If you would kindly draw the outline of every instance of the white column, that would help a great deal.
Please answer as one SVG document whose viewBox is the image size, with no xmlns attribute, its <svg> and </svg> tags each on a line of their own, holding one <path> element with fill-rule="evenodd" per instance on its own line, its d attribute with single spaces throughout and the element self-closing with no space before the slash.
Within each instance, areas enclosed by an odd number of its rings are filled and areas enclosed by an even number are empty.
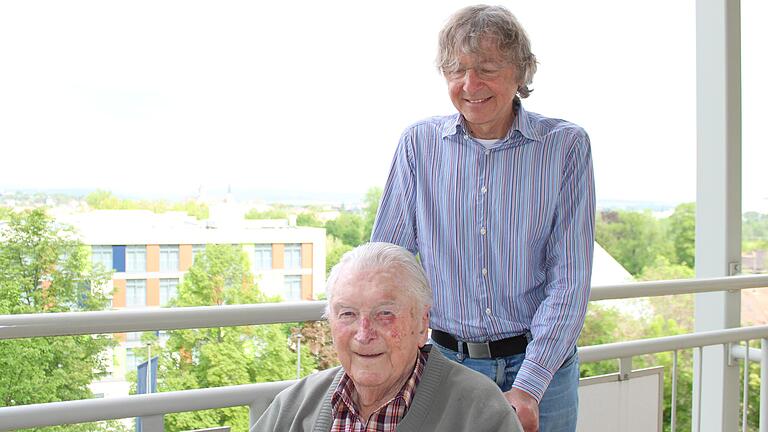
<svg viewBox="0 0 768 432">
<path fill-rule="evenodd" d="M 696 277 L 716 277 L 734 274 L 740 268 L 741 244 L 741 143 L 740 0 L 696 0 L 697 135 Z M 728 347 L 716 346 L 704 349 L 702 359 L 703 370 L 701 382 L 694 382 L 694 392 L 701 388 L 701 431 L 737 431 L 739 419 L 739 385 L 738 362 L 728 367 Z M 740 325 L 740 292 L 719 292 L 695 295 L 695 331 L 701 331 L 736 327 Z M 694 419 L 698 407 L 694 401 Z"/>
</svg>

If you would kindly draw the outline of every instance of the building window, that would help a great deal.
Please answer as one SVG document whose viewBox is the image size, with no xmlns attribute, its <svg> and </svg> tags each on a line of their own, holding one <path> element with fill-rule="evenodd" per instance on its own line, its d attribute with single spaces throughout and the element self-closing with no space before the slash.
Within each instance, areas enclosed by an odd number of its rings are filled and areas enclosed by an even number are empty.
<svg viewBox="0 0 768 432">
<path fill-rule="evenodd" d="M 161 347 L 165 347 L 167 343 L 167 342 L 170 338 L 170 335 L 168 331 L 162 330 L 158 332 L 158 342 Z"/>
<path fill-rule="evenodd" d="M 296 301 L 301 300 L 301 276 L 295 275 L 285 276 L 285 299 L 291 301 Z"/>
<path fill-rule="evenodd" d="M 135 307 L 146 306 L 146 280 L 140 279 L 131 279 L 126 281 L 126 307 Z"/>
<path fill-rule="evenodd" d="M 146 272 L 146 247 L 142 245 L 143 246 L 126 246 L 126 272 Z"/>
<path fill-rule="evenodd" d="M 140 344 L 141 340 L 142 334 L 141 332 L 130 332 L 126 333 L 126 343 L 135 344 Z"/>
<path fill-rule="evenodd" d="M 194 244 L 196 245 L 192 245 L 192 250 L 193 262 L 194 264 L 194 261 L 200 253 L 204 252 L 206 248 L 206 244 Z"/>
<path fill-rule="evenodd" d="M 286 244 L 284 249 L 285 263 L 285 269 L 301 269 L 301 244 Z"/>
<path fill-rule="evenodd" d="M 175 278 L 162 278 L 160 280 L 159 287 L 160 305 L 163 306 L 167 305 L 170 301 L 176 297 L 179 280 Z"/>
<path fill-rule="evenodd" d="M 100 264 L 104 270 L 113 270 L 113 256 L 112 252 L 113 250 L 112 246 L 92 246 L 92 263 L 95 269 Z"/>
<path fill-rule="evenodd" d="M 254 271 L 260 271 L 272 269 L 272 244 L 255 244 L 254 267 Z"/>
<path fill-rule="evenodd" d="M 160 271 L 179 271 L 179 245 L 161 245 L 160 248 L 159 255 L 160 263 L 159 267 Z"/>
<path fill-rule="evenodd" d="M 133 349 L 130 348 L 126 349 L 125 362 L 125 368 L 126 372 L 136 371 L 138 363 L 136 356 Z"/>
</svg>

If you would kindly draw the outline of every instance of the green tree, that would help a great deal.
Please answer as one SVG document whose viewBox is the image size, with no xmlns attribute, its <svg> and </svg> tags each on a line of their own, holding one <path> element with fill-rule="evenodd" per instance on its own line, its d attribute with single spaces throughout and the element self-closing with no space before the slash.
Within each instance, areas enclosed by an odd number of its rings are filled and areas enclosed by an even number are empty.
<svg viewBox="0 0 768 432">
<path fill-rule="evenodd" d="M 747 212 L 743 214 L 742 225 L 742 234 L 744 239 L 749 241 L 760 240 L 768 241 L 768 214 L 764 214 L 755 212 Z"/>
<path fill-rule="evenodd" d="M 768 214 L 763 214 L 755 212 L 747 212 L 743 215 L 742 224 L 742 252 L 752 252 L 760 250 L 764 251 L 768 250 Z"/>
<path fill-rule="evenodd" d="M 665 220 L 665 224 L 674 249 L 674 254 L 676 259 L 672 261 L 675 264 L 683 264 L 691 269 L 695 268 L 695 203 L 685 203 L 677 206 L 671 216 Z"/>
<path fill-rule="evenodd" d="M 355 247 L 367 241 L 369 239 L 364 237 L 364 222 L 362 217 L 357 214 L 349 212 L 342 212 L 337 218 L 326 223 L 326 232 L 342 241 L 346 246 Z"/>
<path fill-rule="evenodd" d="M 189 215 L 196 218 L 197 220 L 201 220 L 208 219 L 209 215 L 209 210 L 207 204 L 197 202 L 193 200 L 188 200 L 178 203 L 174 203 L 171 208 L 172 210 L 177 211 L 184 211 Z"/>
<path fill-rule="evenodd" d="M 311 211 L 309 212 L 305 212 L 298 215 L 296 222 L 297 226 L 320 227 L 324 227 L 324 223 L 318 219 L 317 214 Z"/>
<path fill-rule="evenodd" d="M 156 345 L 152 352 L 160 352 L 158 390 L 163 391 L 216 387 L 296 378 L 296 354 L 291 344 L 291 324 L 183 330 L 171 331 L 164 349 Z M 178 296 L 170 305 L 176 307 L 234 304 L 260 303 L 278 300 L 264 295 L 255 284 L 246 255 L 240 247 L 231 245 L 208 245 L 203 253 L 198 255 L 179 289 Z M 244 432 L 248 427 L 248 413 L 246 408 L 239 407 L 165 415 L 165 426 L 170 432 L 226 425 Z M 309 350 L 302 350 L 302 375 L 310 374 L 315 368 L 316 362 Z M 156 339 L 149 337 L 149 341 L 156 343 Z"/>
<path fill-rule="evenodd" d="M 183 211 L 199 220 L 207 219 L 209 215 L 209 210 L 206 204 L 197 202 L 193 200 L 189 200 L 182 202 L 171 203 L 161 200 L 136 200 L 120 199 L 108 191 L 102 190 L 97 190 L 84 197 L 89 206 L 95 209 L 116 209 L 120 210 L 139 209 L 149 210 L 157 213 L 161 213 L 169 211 Z"/>
<path fill-rule="evenodd" d="M 666 256 L 671 255 L 672 245 L 670 241 L 664 234 L 661 224 L 648 212 L 616 211 L 618 212 L 603 212 L 597 218 L 595 230 L 595 239 L 601 246 L 634 276 L 640 275 L 645 267 L 653 264 L 659 255 Z"/>
<path fill-rule="evenodd" d="M 245 219 L 261 220 L 264 219 L 284 219 L 288 218 L 288 211 L 284 208 L 278 207 L 273 209 L 265 211 L 259 211 L 254 209 L 249 210 L 245 215 Z"/>
<path fill-rule="evenodd" d="M 665 280 L 686 279 L 695 277 L 695 271 L 685 264 L 672 264 L 668 258 L 659 254 L 653 262 L 653 263 L 644 267 L 640 275 L 637 276 L 637 280 L 644 281 Z"/>
<path fill-rule="evenodd" d="M 85 198 L 85 200 L 90 207 L 97 209 L 124 209 L 124 203 L 109 191 L 99 189 L 90 193 Z"/>
<path fill-rule="evenodd" d="M 365 202 L 363 222 L 364 222 L 363 235 L 363 240 L 367 241 L 370 239 L 374 222 L 380 203 L 383 189 L 379 187 L 373 187 L 367 191 L 364 202 Z"/>
<path fill-rule="evenodd" d="M 19 213 L 11 213 L 6 226 L 0 229 L 0 314 L 23 314 L 74 311 L 102 310 L 109 304 L 106 295 L 98 288 L 106 285 L 108 274 L 92 270 L 88 249 L 79 242 L 71 228 L 59 225 L 42 210 L 38 209 Z M 77 336 L 0 340 L 0 406 L 9 406 L 93 398 L 87 385 L 107 373 L 102 354 L 113 343 L 110 336 Z M 95 423 L 51 429 L 58 430 L 88 431 L 101 429 Z"/>
<path fill-rule="evenodd" d="M 353 247 L 343 243 L 342 241 L 331 235 L 326 235 L 326 274 L 329 274 L 331 269 L 337 264 L 345 252 L 353 249 Z"/>
</svg>

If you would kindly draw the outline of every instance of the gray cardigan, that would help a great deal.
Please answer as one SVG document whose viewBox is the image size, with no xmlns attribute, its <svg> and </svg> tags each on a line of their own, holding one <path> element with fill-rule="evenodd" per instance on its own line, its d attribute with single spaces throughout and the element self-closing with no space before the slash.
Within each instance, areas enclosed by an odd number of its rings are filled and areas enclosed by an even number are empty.
<svg viewBox="0 0 768 432">
<path fill-rule="evenodd" d="M 409 409 L 398 425 L 397 431 L 407 432 L 434 431 L 506 431 L 523 432 L 515 413 L 495 383 L 481 374 L 446 359 L 440 352 L 427 345 L 423 349 L 429 353 L 425 369 Z M 336 367 L 309 376 L 281 392 L 263 414 L 251 430 L 257 431 L 328 432 L 332 424 L 331 397 L 345 371 L 340 367 Z"/>
</svg>

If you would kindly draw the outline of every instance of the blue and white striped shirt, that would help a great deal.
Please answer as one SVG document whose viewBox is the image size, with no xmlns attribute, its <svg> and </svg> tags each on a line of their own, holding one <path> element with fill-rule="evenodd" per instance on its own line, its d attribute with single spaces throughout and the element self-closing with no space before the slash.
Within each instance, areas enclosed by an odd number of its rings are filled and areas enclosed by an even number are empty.
<svg viewBox="0 0 768 432">
<path fill-rule="evenodd" d="M 435 294 L 430 326 L 473 342 L 502 339 L 530 331 L 532 338 L 514 384 L 540 400 L 553 375 L 573 350 L 584 321 L 589 294 L 594 234 L 594 186 L 590 142 L 585 130 L 571 123 L 527 112 L 520 105 L 508 135 L 488 150 L 468 135 L 462 115 L 429 118 L 405 129 L 397 148 L 370 240 L 396 243 L 419 255 Z"/>
</svg>

